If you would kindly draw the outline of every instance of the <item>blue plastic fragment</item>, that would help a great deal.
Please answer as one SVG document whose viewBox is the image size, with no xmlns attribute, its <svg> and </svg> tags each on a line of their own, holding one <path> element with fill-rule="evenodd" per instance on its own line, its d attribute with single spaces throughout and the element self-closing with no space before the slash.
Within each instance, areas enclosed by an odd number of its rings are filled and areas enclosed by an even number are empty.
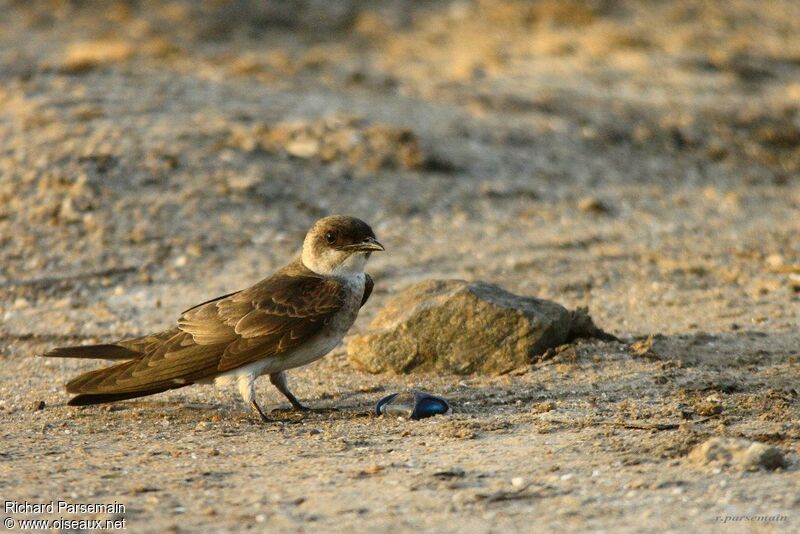
<svg viewBox="0 0 800 534">
<path fill-rule="evenodd" d="M 421 419 L 433 416 L 446 414 L 450 409 L 449 405 L 444 399 L 422 392 L 415 392 L 415 407 L 411 417 L 413 419 Z"/>
<path fill-rule="evenodd" d="M 381 399 L 377 404 L 375 408 L 375 412 L 377 416 L 383 415 L 383 411 L 385 406 L 399 395 L 399 393 L 393 393 Z"/>
<path fill-rule="evenodd" d="M 383 398 L 376 404 L 375 411 L 376 415 L 391 415 L 416 420 L 427 418 L 436 415 L 446 414 L 450 411 L 450 407 L 448 403 L 445 399 L 420 391 L 415 391 L 406 393 L 393 393 Z"/>
</svg>

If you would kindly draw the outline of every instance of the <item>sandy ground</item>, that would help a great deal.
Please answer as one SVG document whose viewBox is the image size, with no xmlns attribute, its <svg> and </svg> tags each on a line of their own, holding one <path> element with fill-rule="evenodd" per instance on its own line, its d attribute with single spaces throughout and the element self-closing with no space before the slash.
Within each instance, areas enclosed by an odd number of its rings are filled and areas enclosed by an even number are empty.
<svg viewBox="0 0 800 534">
<path fill-rule="evenodd" d="M 799 529 L 800 373 L 800 5 L 793 1 L 669 2 L 328 2 L 5 2 L 0 5 L 0 494 L 7 501 L 123 502 L 128 530 L 135 532 L 350 531 L 484 532 L 577 531 L 787 531 Z M 508 376 L 371 376 L 351 369 L 343 348 L 290 376 L 295 391 L 307 404 L 329 410 L 304 416 L 275 410 L 275 423 L 262 425 L 243 407 L 235 392 L 196 387 L 108 407 L 68 408 L 63 382 L 97 364 L 33 358 L 52 346 L 106 341 L 161 329 L 189 305 L 251 284 L 293 257 L 310 222 L 335 211 L 357 215 L 370 222 L 389 251 L 370 262 L 376 290 L 354 328 L 362 331 L 391 294 L 423 278 L 485 279 L 516 293 L 553 299 L 569 307 L 588 306 L 597 323 L 628 343 L 580 343 Z M 747 472 L 694 465 L 686 456 L 694 446 L 713 436 L 743 437 L 780 447 L 790 464 L 785 470 Z M 454 415 L 417 422 L 374 418 L 369 410 L 386 393 L 412 386 L 441 394 L 453 402 Z M 340 152 L 315 152 L 323 126 L 350 122 L 354 121 Z M 257 390 L 266 406 L 286 408 L 280 395 L 265 381 Z M 717 517 L 781 515 L 782 521 L 721 523 Z M 626 344 L 659 333 L 652 350 L 640 355 Z M 312 132 L 294 145 L 285 136 L 299 127 Z"/>
</svg>

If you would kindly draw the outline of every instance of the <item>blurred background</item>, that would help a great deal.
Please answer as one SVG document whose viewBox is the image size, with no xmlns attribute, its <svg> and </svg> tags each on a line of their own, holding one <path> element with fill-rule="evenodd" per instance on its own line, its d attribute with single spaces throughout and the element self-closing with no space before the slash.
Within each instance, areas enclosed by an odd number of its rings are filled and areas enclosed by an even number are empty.
<svg viewBox="0 0 800 534">
<path fill-rule="evenodd" d="M 632 332 L 697 328 L 724 329 L 736 322 L 790 324 L 799 284 L 791 267 L 798 258 L 798 167 L 800 163 L 800 4 L 792 1 L 368 1 L 2 1 L 0 25 L 0 283 L 6 315 L 3 329 L 26 331 L 26 306 L 48 301 L 59 309 L 54 325 L 78 308 L 112 302 L 94 321 L 72 319 L 63 327 L 83 335 L 106 332 L 150 300 L 168 303 L 167 310 L 125 327 L 137 331 L 170 320 L 178 306 L 257 280 L 294 253 L 307 226 L 320 215 L 344 211 L 371 221 L 392 251 L 375 265 L 384 292 L 422 277 L 449 276 L 496 279 L 514 290 L 592 306 L 607 324 Z M 699 319 L 684 311 L 689 303 L 713 307 Z M 643 311 L 662 308 L 659 322 Z"/>
<path fill-rule="evenodd" d="M 800 6 L 796 2 L 612 1 L 215 1 L 199 2 L 3 1 L 0 28 L 0 279 L 8 331 L 25 333 L 36 301 L 58 310 L 50 323 L 82 335 L 103 333 L 138 315 L 144 302 L 169 303 L 163 314 L 149 315 L 122 330 L 146 330 L 173 316 L 176 307 L 253 282 L 293 255 L 308 224 L 325 213 L 348 212 L 372 222 L 392 252 L 375 262 L 385 292 L 422 277 L 451 276 L 500 280 L 514 290 L 591 306 L 606 322 L 624 331 L 727 329 L 731 323 L 770 322 L 789 327 L 800 286 L 793 268 L 798 256 L 798 172 L 800 153 Z M 690 303 L 714 308 L 698 317 L 684 311 Z M 84 321 L 81 309 L 97 305 L 96 321 Z M 629 321 L 654 306 L 664 308 L 657 322 L 651 314 Z"/>
</svg>

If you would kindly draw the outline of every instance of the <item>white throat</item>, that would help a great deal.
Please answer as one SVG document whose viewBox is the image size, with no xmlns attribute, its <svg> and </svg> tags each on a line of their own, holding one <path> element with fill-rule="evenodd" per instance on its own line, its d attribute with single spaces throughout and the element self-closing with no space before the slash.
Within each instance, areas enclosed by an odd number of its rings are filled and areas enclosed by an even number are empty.
<svg viewBox="0 0 800 534">
<path fill-rule="evenodd" d="M 334 268 L 331 274 L 335 275 L 344 276 L 354 275 L 363 273 L 367 262 L 367 257 L 365 252 L 357 252 L 349 255 L 347 259 Z"/>
<path fill-rule="evenodd" d="M 314 254 L 309 251 L 310 247 L 304 247 L 301 260 L 305 267 L 314 272 L 321 275 L 334 276 L 343 276 L 347 277 L 363 273 L 367 260 L 367 253 L 361 252 L 349 253 L 332 249 L 326 250 L 319 254 Z"/>
</svg>

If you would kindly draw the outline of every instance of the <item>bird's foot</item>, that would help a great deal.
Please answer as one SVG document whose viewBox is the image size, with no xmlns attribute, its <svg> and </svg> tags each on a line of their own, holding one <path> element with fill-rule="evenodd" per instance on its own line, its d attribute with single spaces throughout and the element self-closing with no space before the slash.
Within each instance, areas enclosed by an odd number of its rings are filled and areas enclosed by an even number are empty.
<svg viewBox="0 0 800 534">
<path fill-rule="evenodd" d="M 307 406 L 306 406 L 299 402 L 293 402 L 292 405 L 292 411 L 306 413 L 314 411 L 313 409 Z"/>
<path fill-rule="evenodd" d="M 255 400 L 251 400 L 251 406 L 253 409 L 259 416 L 263 424 L 264 423 L 268 423 L 272 421 L 269 419 Z"/>
</svg>

